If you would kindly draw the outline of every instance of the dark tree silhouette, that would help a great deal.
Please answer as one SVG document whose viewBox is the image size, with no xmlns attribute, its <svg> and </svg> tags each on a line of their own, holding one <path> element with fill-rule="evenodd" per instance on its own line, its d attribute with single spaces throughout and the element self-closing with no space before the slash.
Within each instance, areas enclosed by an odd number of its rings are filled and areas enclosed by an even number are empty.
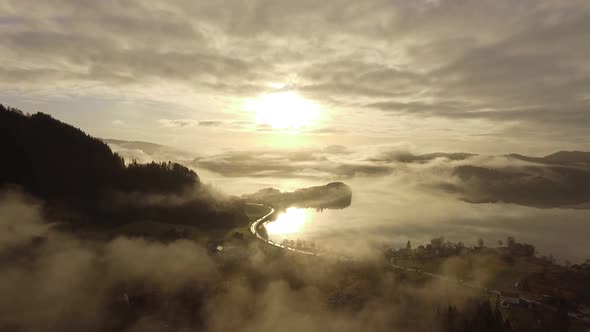
<svg viewBox="0 0 590 332">
<path fill-rule="evenodd" d="M 511 248 L 516 242 L 514 237 L 510 236 L 508 236 L 507 239 L 506 243 L 508 248 Z"/>
<path fill-rule="evenodd" d="M 500 332 L 509 331 L 504 322 L 498 309 L 493 310 L 488 301 L 472 300 L 465 305 L 464 309 L 460 311 L 454 306 L 449 306 L 444 315 L 440 315 L 440 309 L 438 316 L 442 320 L 440 324 L 444 332 Z"/>
<path fill-rule="evenodd" d="M 122 157 L 112 152 L 106 143 L 85 133 L 79 129 L 57 120 L 46 114 L 40 113 L 29 115 L 16 109 L 0 105 L 0 148 L 3 154 L 3 160 L 0 164 L 0 187 L 17 185 L 27 192 L 48 202 L 54 211 L 66 210 L 82 216 L 79 220 L 119 223 L 139 219 L 145 219 L 208 226 L 234 225 L 247 222 L 241 202 L 236 199 L 223 201 L 189 196 L 193 191 L 202 189 L 199 177 L 195 172 L 181 165 L 171 162 L 140 164 L 134 161 L 127 166 Z M 173 206 L 148 204 L 148 200 L 141 200 L 141 196 L 150 194 L 171 195 L 183 195 L 188 198 Z M 136 204 L 119 204 L 114 198 L 122 195 L 135 194 L 140 196 Z"/>
<path fill-rule="evenodd" d="M 140 164 L 134 161 L 126 167 L 126 169 L 119 185 L 119 189 L 129 192 L 130 191 L 150 192 L 159 193 L 164 192 L 169 193 L 180 192 L 200 184 L 199 178 L 195 172 L 183 166 L 176 163 L 166 162 L 159 163 L 153 162 L 145 164 Z"/>
</svg>

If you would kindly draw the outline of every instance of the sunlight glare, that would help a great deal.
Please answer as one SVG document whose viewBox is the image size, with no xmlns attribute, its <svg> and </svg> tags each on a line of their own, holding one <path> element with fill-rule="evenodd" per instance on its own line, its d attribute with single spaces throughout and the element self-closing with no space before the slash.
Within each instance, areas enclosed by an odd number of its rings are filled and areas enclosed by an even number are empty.
<svg viewBox="0 0 590 332">
<path fill-rule="evenodd" d="M 319 107 L 316 103 L 305 98 L 294 91 L 280 91 L 264 94 L 255 99 L 251 100 L 246 104 L 246 108 L 255 113 L 255 121 L 257 125 L 268 125 L 275 129 L 297 129 L 312 126 L 319 116 Z"/>
<path fill-rule="evenodd" d="M 306 221 L 307 217 L 307 213 L 306 209 L 295 208 L 291 207 L 284 212 L 279 215 L 276 220 L 265 225 L 266 230 L 269 234 L 278 235 L 282 235 L 296 233 L 300 231 L 303 227 Z"/>
</svg>

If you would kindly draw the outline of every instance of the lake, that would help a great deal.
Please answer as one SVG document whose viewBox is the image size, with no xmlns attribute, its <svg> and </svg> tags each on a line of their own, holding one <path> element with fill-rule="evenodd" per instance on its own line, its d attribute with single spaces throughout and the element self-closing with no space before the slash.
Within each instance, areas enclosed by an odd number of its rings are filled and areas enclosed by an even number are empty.
<svg viewBox="0 0 590 332">
<path fill-rule="evenodd" d="M 273 225 L 269 224 L 269 234 L 273 240 L 279 243 L 285 239 L 313 242 L 325 249 L 348 255 L 374 255 L 375 250 L 383 245 L 404 246 L 408 240 L 415 246 L 428 243 L 431 238 L 443 236 L 452 241 L 462 241 L 467 245 L 474 245 L 480 236 L 487 246 L 497 246 L 498 239 L 506 242 L 506 236 L 514 236 L 517 241 L 530 243 L 536 246 L 541 255 L 552 255 L 561 260 L 581 261 L 590 258 L 590 247 L 588 243 L 590 232 L 590 210 L 553 208 L 544 209 L 501 203 L 472 204 L 464 202 L 448 194 L 425 189 L 415 178 L 392 177 L 357 177 L 343 181 L 351 187 L 353 194 L 351 207 L 340 210 L 291 209 Z M 251 193 L 261 188 L 274 187 L 284 191 L 291 191 L 299 188 L 325 184 L 330 181 L 286 178 L 246 177 L 236 178 L 212 177 L 214 185 L 232 194 Z"/>
</svg>

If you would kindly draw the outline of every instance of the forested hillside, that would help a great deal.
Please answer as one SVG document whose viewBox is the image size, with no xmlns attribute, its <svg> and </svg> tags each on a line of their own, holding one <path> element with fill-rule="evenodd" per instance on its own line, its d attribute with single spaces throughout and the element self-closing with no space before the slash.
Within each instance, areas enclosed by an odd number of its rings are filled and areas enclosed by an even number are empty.
<svg viewBox="0 0 590 332">
<path fill-rule="evenodd" d="M 112 152 L 106 143 L 85 133 L 81 130 L 42 113 L 28 115 L 16 109 L 0 105 L 0 147 L 3 157 L 0 166 L 0 187 L 18 186 L 28 193 L 44 200 L 54 211 L 58 208 L 82 217 L 75 221 L 87 221 L 95 223 L 120 223 L 140 219 L 146 219 L 189 224 L 207 227 L 238 224 L 246 220 L 239 200 L 226 198 L 212 199 L 200 182 L 198 175 L 193 171 L 179 164 L 169 162 L 141 164 L 133 161 L 127 165 L 122 157 Z M 171 196 L 176 199 L 165 199 Z"/>
</svg>

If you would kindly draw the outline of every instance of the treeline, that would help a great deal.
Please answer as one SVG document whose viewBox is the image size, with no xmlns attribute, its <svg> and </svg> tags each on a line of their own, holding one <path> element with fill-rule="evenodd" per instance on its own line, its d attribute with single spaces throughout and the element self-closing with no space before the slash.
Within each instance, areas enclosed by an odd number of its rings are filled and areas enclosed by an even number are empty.
<svg viewBox="0 0 590 332">
<path fill-rule="evenodd" d="M 436 317 L 437 324 L 442 331 L 447 332 L 507 332 L 512 330 L 509 324 L 505 323 L 497 306 L 492 308 L 489 301 L 485 300 L 471 300 L 464 306 L 463 310 L 459 310 L 456 306 L 450 305 L 444 309 L 438 308 Z"/>
<path fill-rule="evenodd" d="M 82 215 L 84 220 L 119 223 L 138 218 L 192 224 L 213 225 L 214 221 L 209 216 L 227 221 L 231 224 L 245 221 L 246 217 L 241 209 L 231 205 L 239 204 L 237 200 L 220 204 L 193 198 L 183 203 L 168 207 L 162 205 L 154 206 L 144 204 L 140 207 L 134 207 L 129 204 L 122 206 L 113 205 L 115 194 L 184 195 L 199 189 L 201 185 L 198 175 L 193 171 L 179 164 L 170 162 L 141 164 L 134 161 L 127 165 L 122 157 L 111 151 L 107 144 L 97 138 L 91 137 L 79 129 L 55 119 L 45 113 L 25 114 L 19 110 L 0 105 L 0 146 L 3 156 L 0 166 L 0 187 L 16 185 L 22 188 L 27 192 L 48 202 L 53 211 L 69 210 L 69 215 Z M 224 214 L 225 207 L 229 212 Z M 201 219 L 196 220 L 192 215 Z"/>
<path fill-rule="evenodd" d="M 200 180 L 195 172 L 177 163 L 167 162 L 163 162 L 159 163 L 153 162 L 145 164 L 137 163 L 134 159 L 125 169 L 118 189 L 128 192 L 138 191 L 142 192 L 165 193 L 179 193 L 192 187 L 200 185 Z"/>
<path fill-rule="evenodd" d="M 530 244 L 516 242 L 513 236 L 508 236 L 506 240 L 506 245 L 504 246 L 504 241 L 498 239 L 497 248 L 492 248 L 486 247 L 483 239 L 478 238 L 475 246 L 466 246 L 462 241 L 454 242 L 445 239 L 445 237 L 437 237 L 430 240 L 430 243 L 413 248 L 409 240 L 405 247 L 398 249 L 390 248 L 385 251 L 386 256 L 395 257 L 406 257 L 410 256 L 420 258 L 447 257 L 471 252 L 475 253 L 492 252 L 504 254 L 508 254 L 514 256 L 522 256 L 531 257 L 535 255 L 536 249 L 534 245 Z"/>
<path fill-rule="evenodd" d="M 96 138 L 89 136 L 79 129 L 57 120 L 46 114 L 40 113 L 25 115 L 21 111 L 0 105 L 0 131 L 4 161 L 0 165 L 0 183 L 15 183 L 21 185 L 31 192 L 49 199 L 94 194 L 109 189 L 124 191 L 140 191 L 164 193 L 177 193 L 199 184 L 199 179 L 196 173 L 182 165 L 170 163 L 161 163 L 139 164 L 134 162 L 126 166 L 123 158 L 111 151 L 107 144 Z"/>
<path fill-rule="evenodd" d="M 299 189 L 292 192 L 283 192 L 274 188 L 264 188 L 252 194 L 243 196 L 251 201 L 259 202 L 273 206 L 275 209 L 280 210 L 290 207 L 325 209 L 342 209 L 351 205 L 352 195 L 352 191 L 349 186 L 341 182 L 333 182 L 325 185 Z"/>
</svg>

